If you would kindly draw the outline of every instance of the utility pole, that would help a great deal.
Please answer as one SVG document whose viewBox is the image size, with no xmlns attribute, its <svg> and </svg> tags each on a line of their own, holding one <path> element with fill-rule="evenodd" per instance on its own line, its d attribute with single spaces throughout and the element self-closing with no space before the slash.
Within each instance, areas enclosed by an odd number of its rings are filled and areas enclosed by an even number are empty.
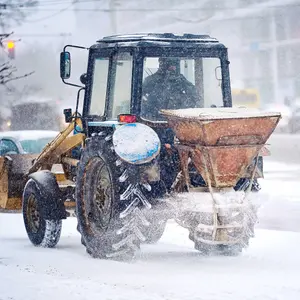
<svg viewBox="0 0 300 300">
<path fill-rule="evenodd" d="M 271 41 L 273 45 L 272 46 L 271 50 L 273 70 L 272 75 L 273 73 L 273 89 L 275 101 L 278 103 L 278 102 L 282 102 L 282 99 L 279 99 L 279 90 L 278 71 L 278 66 L 277 53 L 278 49 L 276 31 L 276 19 L 275 10 L 273 9 L 271 16 Z"/>
<path fill-rule="evenodd" d="M 73 0 L 72 2 L 73 10 L 74 16 L 75 14 L 76 26 L 78 26 L 80 24 L 79 19 L 78 12 L 78 8 L 79 0 Z"/>
<path fill-rule="evenodd" d="M 6 4 L 0 3 L 0 19 L 1 19 L 3 14 L 2 11 L 7 9 L 7 5 Z M 3 22 L 0 22 L 0 26 L 3 30 L 4 25 Z"/>
<path fill-rule="evenodd" d="M 118 4 L 117 2 L 116 4 L 116 0 L 110 0 L 109 3 L 109 10 L 110 20 L 112 31 L 113 34 L 117 34 L 117 15 L 116 8 Z"/>
</svg>

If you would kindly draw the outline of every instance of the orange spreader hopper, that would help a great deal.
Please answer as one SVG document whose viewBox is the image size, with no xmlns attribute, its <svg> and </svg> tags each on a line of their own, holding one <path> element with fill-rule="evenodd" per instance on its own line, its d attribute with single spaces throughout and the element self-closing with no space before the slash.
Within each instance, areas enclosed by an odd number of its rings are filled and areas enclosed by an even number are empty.
<svg viewBox="0 0 300 300">
<path fill-rule="evenodd" d="M 197 109 L 162 110 L 160 113 L 166 117 L 170 126 L 174 131 L 179 141 L 177 146 L 181 159 L 182 169 L 187 170 L 188 158 L 191 158 L 196 168 L 208 185 L 215 188 L 233 187 L 243 175 L 248 167 L 263 147 L 268 139 L 275 129 L 282 115 L 276 112 L 263 112 L 257 109 L 241 108 L 196 108 Z"/>
</svg>

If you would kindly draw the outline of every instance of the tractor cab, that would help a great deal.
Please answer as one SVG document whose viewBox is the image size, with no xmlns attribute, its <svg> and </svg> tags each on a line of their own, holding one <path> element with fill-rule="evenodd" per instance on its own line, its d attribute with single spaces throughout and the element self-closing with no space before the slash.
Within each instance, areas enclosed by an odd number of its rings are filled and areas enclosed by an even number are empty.
<svg viewBox="0 0 300 300">
<path fill-rule="evenodd" d="M 148 124 L 152 127 L 163 127 L 167 123 L 165 118 L 160 113 L 160 109 L 202 108 L 217 107 L 232 107 L 227 48 L 217 40 L 207 35 L 198 35 L 186 34 L 182 35 L 168 34 L 136 34 L 132 35 L 119 35 L 105 37 L 89 48 L 88 71 L 79 78 L 85 91 L 84 102 L 82 116 L 84 129 L 88 136 L 98 127 L 107 126 L 112 124 L 136 122 Z M 74 85 L 65 81 L 70 77 L 71 63 L 70 54 L 65 48 L 75 46 L 66 46 L 61 55 L 61 77 L 65 83 Z M 71 112 L 67 112 L 70 121 Z"/>
</svg>

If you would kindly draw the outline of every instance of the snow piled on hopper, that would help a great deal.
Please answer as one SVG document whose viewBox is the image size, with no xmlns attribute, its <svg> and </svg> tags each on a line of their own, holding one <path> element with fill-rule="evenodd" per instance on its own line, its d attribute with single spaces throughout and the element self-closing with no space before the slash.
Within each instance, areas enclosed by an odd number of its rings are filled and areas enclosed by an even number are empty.
<svg viewBox="0 0 300 300">
<path fill-rule="evenodd" d="M 253 108 L 243 108 L 225 107 L 223 108 L 193 108 L 173 110 L 160 110 L 165 115 L 167 115 L 182 118 L 195 119 L 193 118 L 202 119 L 220 119 L 243 118 L 267 117 L 277 116 L 281 114 L 278 112 L 269 112 Z"/>
</svg>

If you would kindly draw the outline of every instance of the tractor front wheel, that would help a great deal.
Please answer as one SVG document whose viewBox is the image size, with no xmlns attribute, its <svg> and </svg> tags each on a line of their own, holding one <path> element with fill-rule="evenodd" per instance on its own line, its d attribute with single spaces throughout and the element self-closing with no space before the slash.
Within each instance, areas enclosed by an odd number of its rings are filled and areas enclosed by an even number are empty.
<svg viewBox="0 0 300 300">
<path fill-rule="evenodd" d="M 33 245 L 47 248 L 51 248 L 55 247 L 58 242 L 60 238 L 62 226 L 62 220 L 46 220 L 43 212 L 41 191 L 39 189 L 36 182 L 32 179 L 29 179 L 24 189 L 23 198 L 23 203 L 22 207 L 24 224 L 29 239 Z"/>
<path fill-rule="evenodd" d="M 86 247 L 86 251 L 93 257 L 98 258 L 108 258 L 120 260 L 124 260 L 132 259 L 135 255 L 136 251 L 139 250 L 141 242 L 145 241 L 145 237 L 143 233 L 150 224 L 143 213 L 143 209 L 147 208 L 147 200 L 144 194 L 144 189 L 137 172 L 135 172 L 134 166 L 128 165 L 120 161 L 114 152 L 113 146 L 111 140 L 111 135 L 93 137 L 89 140 L 85 149 L 83 150 L 78 169 L 76 180 L 76 208 L 78 223 L 78 231 L 80 232 L 82 244 Z"/>
</svg>

